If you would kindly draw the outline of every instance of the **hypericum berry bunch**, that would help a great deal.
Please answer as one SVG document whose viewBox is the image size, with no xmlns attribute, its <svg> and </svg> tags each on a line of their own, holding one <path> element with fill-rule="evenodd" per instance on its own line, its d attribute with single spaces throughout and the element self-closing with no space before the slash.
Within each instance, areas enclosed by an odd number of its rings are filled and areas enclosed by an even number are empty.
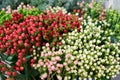
<svg viewBox="0 0 120 80">
<path fill-rule="evenodd" d="M 61 38 L 62 44 L 62 45 L 58 47 L 66 52 L 64 53 L 71 53 L 71 55 L 75 56 L 73 57 L 73 61 L 76 60 L 77 62 L 77 64 L 73 66 L 70 67 L 70 69 L 69 73 L 71 73 L 75 74 L 79 77 L 90 78 L 100 79 L 102 77 L 109 78 L 114 77 L 119 73 L 120 67 L 119 69 L 120 64 L 119 59 L 120 61 L 120 43 L 112 43 L 111 40 L 110 36 L 106 35 L 109 33 L 103 31 L 100 26 L 96 26 L 94 22 L 93 24 L 92 20 L 88 21 L 89 23 L 89 24 L 86 24 L 86 20 L 84 20 L 83 24 L 85 24 L 83 28 L 81 25 L 81 32 L 77 32 L 77 30 L 73 30 L 73 31 L 66 34 L 65 33 L 62 39 Z"/>
<path fill-rule="evenodd" d="M 40 50 L 38 54 L 38 51 L 34 49 L 33 52 L 33 58 L 36 59 L 37 59 L 36 57 L 38 56 L 38 61 L 37 64 L 34 64 L 33 67 L 38 70 L 39 70 L 40 74 L 41 72 L 40 77 L 42 79 L 44 79 L 48 77 L 49 79 L 50 74 L 52 77 L 52 74 L 59 74 L 63 72 L 61 72 L 63 67 L 61 55 L 62 57 L 63 53 L 62 50 L 54 51 L 54 47 L 53 49 L 52 47 L 53 51 L 50 50 L 50 46 L 49 45 L 51 44 L 47 43 L 46 46 L 43 46 L 42 49 L 44 51 L 40 52 Z M 45 75 L 46 73 L 46 77 Z"/>
<path fill-rule="evenodd" d="M 111 28 L 110 30 L 111 26 L 109 23 L 108 24 L 106 20 L 101 20 L 103 21 L 96 20 L 93 25 L 93 21 L 91 17 L 89 15 L 85 20 L 84 19 L 82 24 L 84 27 L 83 28 L 87 26 L 87 25 L 91 25 L 95 26 L 100 27 L 101 31 L 102 29 L 104 33 L 103 32 L 102 36 L 111 37 L 111 42 L 117 42 L 113 39 L 114 37 L 114 32 L 112 30 Z"/>
<path fill-rule="evenodd" d="M 57 80 L 65 79 L 63 78 L 67 77 L 71 78 L 70 75 L 73 75 L 69 73 L 71 66 L 75 66 L 73 65 L 79 63 L 76 61 L 71 60 L 74 58 L 70 53 L 68 53 L 64 54 L 65 51 L 64 51 L 60 49 L 56 51 L 56 48 L 54 47 L 50 48 L 50 44 L 48 43 L 46 43 L 46 45 L 42 47 L 42 51 L 41 52 L 40 48 L 35 49 L 37 48 L 34 47 L 33 53 L 32 57 L 34 58 L 32 59 L 38 60 L 36 64 L 35 62 L 33 65 L 33 67 L 39 71 L 41 73 L 40 76 L 41 79 L 46 79 L 46 78 L 51 80 L 56 77 L 59 79 Z"/>
<path fill-rule="evenodd" d="M 66 14 L 67 12 L 67 10 L 63 7 L 55 6 L 57 7 L 50 7 L 46 10 L 52 12 L 52 13 L 56 13 L 60 11 L 62 11 L 63 14 Z"/>
</svg>

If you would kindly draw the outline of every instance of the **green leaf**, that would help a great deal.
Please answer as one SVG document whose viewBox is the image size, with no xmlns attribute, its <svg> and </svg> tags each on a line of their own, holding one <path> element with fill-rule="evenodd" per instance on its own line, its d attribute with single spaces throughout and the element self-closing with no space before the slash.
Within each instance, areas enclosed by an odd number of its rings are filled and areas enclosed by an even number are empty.
<svg viewBox="0 0 120 80">
<path fill-rule="evenodd" d="M 31 69 L 30 74 L 33 76 L 37 76 L 38 75 L 38 71 L 34 70 L 36 69 Z"/>
<path fill-rule="evenodd" d="M 15 78 L 17 79 L 15 80 L 25 80 L 25 79 L 24 75 L 20 74 L 17 74 Z"/>
<path fill-rule="evenodd" d="M 7 55 L 4 54 L 6 53 L 0 53 L 0 55 L 3 61 L 7 59 Z"/>
<path fill-rule="evenodd" d="M 5 76 L 1 74 L 0 75 L 0 80 L 5 80 Z"/>
<path fill-rule="evenodd" d="M 25 59 L 29 60 L 31 57 L 31 55 L 29 55 L 25 57 L 27 58 Z"/>
<path fill-rule="evenodd" d="M 13 57 L 14 56 L 9 56 L 7 59 L 7 61 L 12 61 Z"/>
</svg>

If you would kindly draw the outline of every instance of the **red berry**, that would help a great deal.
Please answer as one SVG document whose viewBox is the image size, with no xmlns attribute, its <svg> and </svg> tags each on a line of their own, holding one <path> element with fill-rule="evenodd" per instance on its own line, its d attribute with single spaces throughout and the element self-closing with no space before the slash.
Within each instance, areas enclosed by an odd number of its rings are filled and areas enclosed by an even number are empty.
<svg viewBox="0 0 120 80">
<path fill-rule="evenodd" d="M 19 58 L 17 62 L 21 63 L 23 61 L 20 59 Z"/>
<path fill-rule="evenodd" d="M 24 61 L 22 62 L 26 62 L 26 58 L 21 59 Z"/>
<path fill-rule="evenodd" d="M 22 53 L 25 53 L 25 49 L 22 49 Z"/>
<path fill-rule="evenodd" d="M 34 63 L 36 61 L 33 59 L 31 59 L 31 63 Z"/>
<path fill-rule="evenodd" d="M 7 80 L 11 80 L 8 78 L 4 79 Z"/>
<path fill-rule="evenodd" d="M 5 72 L 3 71 L 6 71 L 6 67 L 2 67 L 1 70 L 1 71 Z"/>
<path fill-rule="evenodd" d="M 21 36 L 24 37 L 25 37 L 25 33 L 22 33 Z"/>
<path fill-rule="evenodd" d="M 30 41 L 27 39 L 26 38 L 25 43 L 28 43 Z"/>
<path fill-rule="evenodd" d="M 17 55 L 19 56 L 23 56 L 23 54 L 21 52 Z"/>
<path fill-rule="evenodd" d="M 23 56 L 18 55 L 18 58 L 21 59 L 22 59 Z"/>
<path fill-rule="evenodd" d="M 16 72 L 12 72 L 12 75 L 15 77 L 17 73 Z"/>
<path fill-rule="evenodd" d="M 39 37 L 34 38 L 37 40 L 35 41 L 39 41 L 40 40 Z"/>
<path fill-rule="evenodd" d="M 18 43 L 20 45 L 24 42 L 21 40 L 19 40 Z"/>
<path fill-rule="evenodd" d="M 33 67 L 33 63 L 31 63 L 30 66 Z"/>
<path fill-rule="evenodd" d="M 35 46 L 36 45 L 37 48 L 40 44 L 39 42 L 36 42 Z"/>
<path fill-rule="evenodd" d="M 80 9 L 78 9 L 77 12 L 80 13 Z"/>
<path fill-rule="evenodd" d="M 19 66 L 22 64 L 20 62 L 16 62 L 16 65 Z"/>
<path fill-rule="evenodd" d="M 67 33 L 69 31 L 65 30 L 64 29 L 64 33 Z"/>
<path fill-rule="evenodd" d="M 28 47 L 28 43 L 24 43 L 24 46 L 27 47 Z"/>
<path fill-rule="evenodd" d="M 20 71 L 20 68 L 19 67 L 15 67 L 15 70 Z"/>
<path fill-rule="evenodd" d="M 12 72 L 8 71 L 5 73 L 9 76 L 12 74 L 10 73 Z"/>
</svg>

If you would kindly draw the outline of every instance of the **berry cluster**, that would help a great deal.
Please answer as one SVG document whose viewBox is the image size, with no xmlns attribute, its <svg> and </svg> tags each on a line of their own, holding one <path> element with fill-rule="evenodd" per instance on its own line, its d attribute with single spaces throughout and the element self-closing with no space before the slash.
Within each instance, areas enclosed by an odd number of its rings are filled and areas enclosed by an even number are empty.
<svg viewBox="0 0 120 80">
<path fill-rule="evenodd" d="M 53 75 L 54 78 L 57 74 L 57 76 L 58 80 L 61 80 L 62 78 L 64 79 L 63 75 L 62 75 L 64 72 L 64 77 L 66 75 L 68 78 L 69 75 L 71 75 L 73 75 L 69 73 L 70 67 L 73 66 L 79 62 L 75 60 L 74 62 L 72 58 L 74 57 L 70 54 L 72 53 L 68 53 L 64 54 L 66 52 L 64 51 L 61 49 L 60 49 L 56 51 L 56 48 L 54 47 L 52 47 L 52 50 L 49 43 L 45 43 L 47 44 L 44 46 L 42 46 L 42 51 L 38 48 L 34 48 L 32 57 L 36 60 L 38 61 L 34 63 L 33 66 L 33 67 L 39 71 L 41 73 L 40 76 L 41 79 L 45 79 L 48 78 L 46 79 L 52 78 L 51 76 Z M 66 74 L 70 74 L 68 75 L 67 75 Z"/>
<path fill-rule="evenodd" d="M 69 73 L 73 73 L 74 75 L 78 75 L 79 77 L 90 78 L 94 77 L 95 79 L 99 80 L 102 76 L 108 79 L 111 77 L 115 77 L 117 73 L 118 75 L 119 73 L 119 67 L 120 61 L 119 63 L 120 57 L 119 58 L 120 52 L 120 43 L 112 43 L 111 40 L 110 34 L 107 34 L 110 32 L 102 30 L 102 26 L 107 26 L 109 24 L 105 22 L 103 22 L 101 27 L 100 24 L 98 27 L 97 24 L 97 20 L 94 24 L 91 19 L 90 16 L 88 20 L 84 20 L 82 24 L 84 25 L 82 26 L 81 27 L 81 32 L 77 32 L 77 30 L 75 30 L 66 34 L 65 33 L 62 39 L 61 38 L 62 44 L 63 45 L 58 47 L 66 52 L 64 54 L 68 53 L 72 53 L 70 54 L 73 55 L 73 61 L 77 60 L 77 64 L 73 66 L 70 67 L 70 69 Z"/>
</svg>

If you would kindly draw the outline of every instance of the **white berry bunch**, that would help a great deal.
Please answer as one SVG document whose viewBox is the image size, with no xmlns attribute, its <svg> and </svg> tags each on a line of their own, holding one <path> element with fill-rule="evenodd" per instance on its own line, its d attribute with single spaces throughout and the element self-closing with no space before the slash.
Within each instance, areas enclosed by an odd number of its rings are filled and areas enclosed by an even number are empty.
<svg viewBox="0 0 120 80">
<path fill-rule="evenodd" d="M 91 78 L 93 77 L 98 80 L 102 77 L 105 77 L 107 79 L 114 77 L 119 73 L 120 68 L 120 43 L 113 43 L 111 42 L 111 38 L 108 34 L 108 32 L 103 30 L 102 27 L 104 27 L 104 25 L 108 25 L 107 23 L 102 26 L 98 26 L 97 23 L 93 23 L 91 19 L 89 17 L 88 21 L 84 20 L 83 23 L 83 28 L 81 25 L 81 32 L 79 32 L 76 30 L 73 31 L 63 35 L 64 36 L 61 40 L 61 37 L 60 39 L 63 45 L 58 47 L 66 52 L 64 53 L 71 53 L 72 57 L 70 58 L 75 62 L 74 66 L 71 66 L 70 69 L 69 73 L 73 73 L 76 76 L 84 78 Z"/>
</svg>

